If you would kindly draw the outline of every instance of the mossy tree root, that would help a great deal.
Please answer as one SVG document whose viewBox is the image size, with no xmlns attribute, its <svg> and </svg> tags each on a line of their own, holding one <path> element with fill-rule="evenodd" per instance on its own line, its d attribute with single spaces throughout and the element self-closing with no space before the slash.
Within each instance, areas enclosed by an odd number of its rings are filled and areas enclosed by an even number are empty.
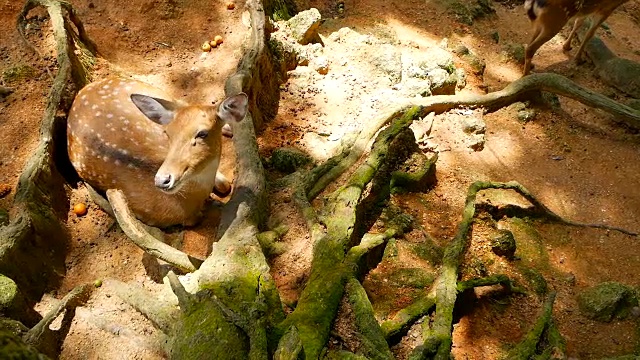
<svg viewBox="0 0 640 360">
<path fill-rule="evenodd" d="M 399 311 L 390 319 L 382 322 L 380 326 L 386 339 L 390 341 L 405 333 L 414 322 L 426 315 L 435 308 L 436 298 L 435 291 L 431 291 L 418 298 L 411 304 L 405 308 Z"/>
<path fill-rule="evenodd" d="M 319 237 L 313 239 L 315 244 L 310 276 L 306 286 L 301 295 L 296 308 L 279 326 L 280 330 L 285 333 L 284 338 L 289 339 L 290 335 L 286 331 L 296 328 L 306 358 L 318 358 L 328 339 L 332 322 L 342 298 L 346 282 L 356 274 L 360 257 L 376 244 L 376 236 L 350 249 L 352 233 L 356 224 L 356 211 L 365 187 L 372 181 L 387 158 L 391 142 L 395 137 L 407 128 L 420 111 L 420 107 L 415 107 L 393 122 L 390 127 L 381 132 L 374 143 L 372 151 L 363 164 L 357 168 L 346 184 L 332 194 L 320 220 L 325 228 L 315 234 Z M 396 229 L 382 235 L 381 239 L 389 238 L 402 230 Z M 297 342 L 291 341 L 292 346 L 298 346 Z M 282 353 L 293 353 L 289 350 Z"/>
<path fill-rule="evenodd" d="M 344 146 L 344 150 L 304 176 L 304 186 L 307 200 L 311 201 L 360 158 L 367 148 L 367 144 L 380 128 L 412 106 L 422 106 L 421 116 L 425 116 L 431 112 L 438 114 L 458 107 L 482 107 L 493 110 L 507 106 L 515 102 L 528 99 L 535 92 L 545 91 L 568 97 L 589 106 L 601 109 L 615 116 L 620 121 L 637 130 L 640 129 L 640 111 L 614 101 L 605 96 L 580 86 L 563 76 L 550 73 L 540 73 L 526 76 L 511 83 L 502 90 L 483 95 L 471 94 L 441 95 L 424 98 L 418 100 L 410 99 L 399 100 L 382 110 L 357 136 L 353 142 L 349 142 Z"/>
<path fill-rule="evenodd" d="M 354 277 L 350 277 L 346 285 L 346 297 L 355 317 L 355 325 L 357 329 L 357 336 L 361 346 L 357 351 L 368 359 L 379 359 L 381 360 L 394 358 L 387 343 L 382 330 L 374 315 L 373 309 L 365 290 L 360 282 Z"/>
<path fill-rule="evenodd" d="M 450 95 L 440 95 L 414 100 L 405 100 L 398 103 L 399 108 L 419 105 L 424 107 L 425 111 L 440 113 L 458 107 L 482 107 L 493 110 L 507 106 L 517 101 L 526 100 L 531 97 L 531 93 L 543 91 L 550 92 L 576 100 L 588 106 L 603 110 L 615 116 L 615 120 L 623 123 L 636 130 L 640 129 L 640 111 L 614 101 L 603 95 L 582 87 L 565 77 L 557 74 L 547 73 L 538 73 L 525 76 L 511 83 L 502 90 L 482 95 L 472 94 Z"/>
<path fill-rule="evenodd" d="M 578 227 L 584 227 L 608 230 L 621 232 L 621 233 L 632 236 L 638 236 L 639 232 L 634 232 L 623 228 L 601 224 L 596 224 L 576 222 L 562 217 L 556 214 L 535 197 L 532 193 L 519 183 L 511 181 L 513 182 L 501 183 L 492 183 L 494 184 L 493 188 L 498 189 L 506 189 L 513 190 L 520 194 L 532 204 L 536 212 L 543 217 L 549 220 L 567 225 Z"/>
<path fill-rule="evenodd" d="M 457 288 L 459 293 L 472 289 L 476 287 L 497 285 L 501 285 L 505 288 L 512 293 L 517 293 L 524 294 L 525 290 L 522 288 L 514 285 L 512 281 L 505 275 L 499 274 L 492 276 L 481 278 L 472 279 L 458 282 Z"/>
<path fill-rule="evenodd" d="M 539 358 L 549 359 L 550 358 L 564 358 L 566 347 L 565 343 L 556 326 L 552 316 L 553 305 L 555 300 L 556 292 L 551 292 L 544 303 L 541 315 L 531 329 L 525 336 L 522 341 L 509 351 L 506 359 L 528 359 L 538 355 L 544 355 Z"/>
<path fill-rule="evenodd" d="M 479 181 L 472 184 L 468 191 L 463 212 L 463 218 L 460 223 L 455 237 L 445 250 L 441 272 L 435 283 L 436 297 L 436 311 L 432 328 L 425 329 L 423 336 L 426 345 L 416 349 L 411 358 L 424 358 L 431 355 L 436 359 L 448 359 L 452 340 L 451 332 L 454 306 L 459 291 L 472 286 L 481 286 L 496 283 L 508 284 L 512 290 L 519 291 L 519 289 L 513 287 L 508 279 L 500 276 L 458 283 L 459 270 L 464 252 L 468 246 L 468 239 L 476 209 L 476 198 L 479 191 L 490 189 L 507 189 L 514 190 L 530 201 L 535 208 L 551 220 L 575 226 L 581 226 L 604 227 L 600 225 L 585 225 L 566 220 L 554 213 L 538 200 L 525 188 L 517 182 L 485 182 Z"/>
<path fill-rule="evenodd" d="M 73 14 L 72 6 L 65 2 L 54 0 L 27 0 L 16 21 L 18 30 L 24 36 L 28 12 L 40 6 L 45 7 L 49 14 L 57 49 L 58 70 L 49 93 L 45 110 L 41 121 L 39 143 L 20 176 L 13 205 L 16 215 L 9 225 L 0 228 L 0 272 L 12 278 L 30 299 L 38 299 L 46 286 L 54 283 L 59 275 L 64 272 L 64 256 L 61 252 L 68 237 L 67 232 L 61 224 L 68 212 L 68 201 L 64 187 L 64 180 L 56 168 L 53 156 L 57 144 L 65 140 L 58 137 L 62 133 L 57 130 L 67 128 L 56 115 L 59 110 L 67 111 L 61 108 L 62 95 L 73 91 L 66 91 L 71 79 L 75 84 L 75 89 L 82 87 L 88 75 L 84 67 L 77 66 L 78 60 L 74 52 L 76 48 L 84 46 L 81 41 L 89 41 L 86 34 L 74 36 L 68 32 L 72 29 L 66 25 L 69 21 L 63 14 L 63 8 L 76 27 L 83 32 L 82 24 Z M 30 264 L 29 267 L 17 267 L 16 264 Z M 20 261 L 26 256 L 30 261 Z"/>
<path fill-rule="evenodd" d="M 217 235 L 219 240 L 212 245 L 211 254 L 191 277 L 179 279 L 192 300 L 189 312 L 181 311 L 181 316 L 170 336 L 170 356 L 178 358 L 214 358 L 265 359 L 274 351 L 268 344 L 277 344 L 277 334 L 272 329 L 284 319 L 281 303 L 264 254 L 257 237 L 268 213 L 267 202 L 266 181 L 258 152 L 255 130 L 268 118 L 274 115 L 279 97 L 277 90 L 277 77 L 273 76 L 270 53 L 265 44 L 265 21 L 264 10 L 260 1 L 251 0 L 246 3 L 250 16 L 251 32 L 237 70 L 225 83 L 225 93 L 228 97 L 242 91 L 249 95 L 249 112 L 244 120 L 234 124 L 232 141 L 237 154 L 234 190 L 230 200 L 224 205 Z"/>
<path fill-rule="evenodd" d="M 202 260 L 192 257 L 158 240 L 147 231 L 142 223 L 136 219 L 127 204 L 126 199 L 122 191 L 115 189 L 108 189 L 106 194 L 117 221 L 125 234 L 139 247 L 147 253 L 160 259 L 182 270 L 189 272 L 193 272 L 202 264 Z"/>
<path fill-rule="evenodd" d="M 64 338 L 70 326 L 72 315 L 66 317 L 60 330 L 51 330 L 49 327 L 54 320 L 65 310 L 68 314 L 73 314 L 76 307 L 84 305 L 89 298 L 94 288 L 93 284 L 86 284 L 76 287 L 71 291 L 52 309 L 43 317 L 41 321 L 32 328 L 23 336 L 23 340 L 28 344 L 34 347 L 40 351 L 49 354 L 52 350 L 51 338 L 59 337 Z M 58 344 L 60 339 L 56 339 Z"/>
</svg>

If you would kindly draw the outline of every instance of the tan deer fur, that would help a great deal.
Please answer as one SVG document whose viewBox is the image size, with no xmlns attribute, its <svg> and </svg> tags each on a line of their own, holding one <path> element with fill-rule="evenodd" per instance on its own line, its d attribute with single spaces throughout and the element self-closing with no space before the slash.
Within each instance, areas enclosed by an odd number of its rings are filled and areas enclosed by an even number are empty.
<svg viewBox="0 0 640 360">
<path fill-rule="evenodd" d="M 67 134 L 69 159 L 82 179 L 96 189 L 103 191 L 113 188 L 122 190 L 133 213 L 142 221 L 149 225 L 165 227 L 177 224 L 193 225 L 197 222 L 204 203 L 214 188 L 219 192 L 226 193 L 230 192 L 230 184 L 223 175 L 217 172 L 220 159 L 222 126 L 226 123 L 242 120 L 247 113 L 247 96 L 242 93 L 228 98 L 216 105 L 185 105 L 177 103 L 161 90 L 136 80 L 112 77 L 88 85 L 78 93 L 69 114 Z"/>
<path fill-rule="evenodd" d="M 571 49 L 571 42 L 577 31 L 583 24 L 586 17 L 592 15 L 593 21 L 585 36 L 575 57 L 576 62 L 580 62 L 586 44 L 594 34 L 597 29 L 610 15 L 617 7 L 630 0 L 526 0 L 524 5 L 528 15 L 533 24 L 533 36 L 525 51 L 524 75 L 528 75 L 532 67 L 531 62 L 533 56 L 541 46 L 557 34 L 569 20 L 575 19 L 572 31 L 563 46 L 563 50 L 567 51 Z"/>
</svg>

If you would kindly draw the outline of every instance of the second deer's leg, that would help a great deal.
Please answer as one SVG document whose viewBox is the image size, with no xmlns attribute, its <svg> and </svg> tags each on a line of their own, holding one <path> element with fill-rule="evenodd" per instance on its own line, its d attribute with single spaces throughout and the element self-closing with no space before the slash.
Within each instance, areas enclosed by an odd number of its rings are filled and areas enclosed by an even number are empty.
<svg viewBox="0 0 640 360">
<path fill-rule="evenodd" d="M 553 16 L 546 16 L 547 13 L 544 13 L 534 21 L 535 30 L 534 31 L 534 35 L 531 42 L 527 46 L 525 50 L 525 58 L 524 75 L 527 75 L 531 69 L 531 60 L 539 48 L 558 33 L 566 23 L 566 19 L 563 20 Z"/>
<path fill-rule="evenodd" d="M 568 37 L 563 46 L 563 51 L 567 51 L 571 50 L 571 43 L 573 39 L 576 34 L 577 30 L 581 28 L 584 23 L 585 17 L 580 17 L 575 19 L 574 25 Z"/>
<path fill-rule="evenodd" d="M 227 178 L 220 172 L 218 171 L 216 175 L 214 188 L 213 190 L 216 195 L 223 196 L 228 196 L 231 191 L 231 184 Z"/>
<path fill-rule="evenodd" d="M 610 9 L 603 13 L 598 13 L 594 14 L 593 18 L 593 22 L 591 26 L 585 35 L 582 41 L 579 49 L 575 56 L 575 62 L 579 63 L 583 62 L 582 57 L 585 48 L 588 41 L 592 38 L 596 31 L 600 26 L 608 17 L 612 13 L 614 9 Z"/>
</svg>

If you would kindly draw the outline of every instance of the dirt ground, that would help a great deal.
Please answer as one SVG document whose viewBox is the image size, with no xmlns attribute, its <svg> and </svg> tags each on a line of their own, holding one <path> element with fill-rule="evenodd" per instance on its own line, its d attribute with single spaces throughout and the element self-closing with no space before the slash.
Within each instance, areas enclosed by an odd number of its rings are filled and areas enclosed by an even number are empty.
<svg viewBox="0 0 640 360">
<path fill-rule="evenodd" d="M 454 111 L 434 116 L 428 147 L 439 154 L 436 186 L 429 193 L 394 195 L 390 201 L 417 220 L 421 226 L 397 241 L 398 261 L 392 264 L 385 261 L 367 276 L 364 283 L 380 321 L 409 304 L 418 287 L 406 284 L 388 286 L 397 267 L 437 271 L 436 266 L 411 250 L 429 240 L 443 247 L 455 234 L 468 187 L 475 180 L 518 181 L 560 216 L 577 221 L 606 224 L 640 232 L 640 137 L 615 123 L 610 115 L 561 97 L 559 108 L 537 107 L 533 121 L 519 121 L 516 106 L 486 114 L 476 111 Z M 455 66 L 467 70 L 466 86 L 458 92 L 480 93 L 500 89 L 520 77 L 521 65 L 505 57 L 503 50 L 507 44 L 525 44 L 532 30 L 522 7 L 493 2 L 497 14 L 480 19 L 471 26 L 460 24 L 440 3 L 432 1 L 345 0 L 343 12 L 337 2 L 311 0 L 302 5 L 318 8 L 325 19 L 320 31 L 330 72 L 322 76 L 309 67 L 297 67 L 283 85 L 278 114 L 259 134 L 260 153 L 267 157 L 279 146 L 296 146 L 323 160 L 343 137 L 363 126 L 397 95 L 368 71 L 369 64 L 359 56 L 389 43 L 400 52 L 421 50 L 461 42 L 486 63 L 484 76 L 476 75 L 465 61 L 454 55 Z M 72 1 L 103 59 L 97 63 L 95 78 L 115 73 L 138 78 L 165 89 L 176 98 L 191 102 L 212 102 L 222 98 L 224 79 L 235 70 L 247 28 L 243 23 L 244 1 L 236 0 L 236 9 L 228 10 L 226 1 L 161 0 L 99 1 L 78 0 Z M 533 269 L 546 279 L 548 288 L 558 292 L 553 314 L 566 341 L 569 358 L 590 359 L 634 353 L 640 349 L 638 318 L 601 324 L 583 317 L 577 309 L 576 294 L 602 281 L 615 281 L 640 288 L 640 244 L 637 239 L 616 232 L 502 219 L 497 227 L 512 230 L 520 246 L 516 254 L 520 260 L 508 261 L 491 253 L 481 228 L 475 229 L 463 272 L 464 278 L 501 272 L 522 281 L 522 268 Z M 20 67 L 28 71 L 19 81 L 3 83 L 16 91 L 0 102 L 0 183 L 15 187 L 19 175 L 37 143 L 39 125 L 51 79 L 48 71 L 55 71 L 51 38 L 44 12 L 30 22 L 29 39 L 39 47 L 39 56 L 25 46 L 14 27 L 22 2 L 5 0 L 0 7 L 0 72 Z M 152 291 L 163 286 L 156 266 L 125 237 L 114 221 L 91 202 L 83 186 L 69 185 L 71 204 L 82 202 L 89 204 L 89 214 L 81 218 L 70 212 L 67 223 L 71 236 L 63 282 L 44 296 L 36 309 L 43 313 L 75 286 L 98 279 L 113 279 L 134 283 Z M 84 307 L 80 307 L 59 357 L 63 359 L 161 359 L 161 338 L 150 322 L 110 292 L 107 280 Z M 453 353 L 457 359 L 496 359 L 521 338 L 538 316 L 543 299 L 534 294 L 505 298 L 481 288 L 460 314 L 454 328 Z M 273 194 L 271 222 L 285 222 L 291 229 L 283 239 L 288 251 L 269 261 L 284 304 L 294 305 L 309 273 L 311 246 L 302 222 L 285 195 Z M 621 102 L 625 96 L 599 81 L 589 63 L 577 67 L 562 50 L 562 33 L 543 46 L 534 58 L 535 70 L 556 72 Z M 607 29 L 597 32 L 610 48 L 620 56 L 640 62 L 640 0 L 632 0 L 618 9 L 607 21 Z M 208 254 L 217 216 L 212 210 L 204 224 L 185 231 L 182 249 L 201 259 Z M 487 124 L 483 150 L 471 151 L 460 122 L 472 115 Z M 234 156 L 226 140 L 221 170 L 232 178 Z M 397 359 L 405 358 L 414 338 L 413 332 L 392 349 Z M 225 43 L 210 53 L 201 53 L 200 44 L 222 34 Z M 0 208 L 10 209 L 14 190 L 0 199 Z M 487 194 L 492 199 L 506 201 L 503 194 Z"/>
</svg>

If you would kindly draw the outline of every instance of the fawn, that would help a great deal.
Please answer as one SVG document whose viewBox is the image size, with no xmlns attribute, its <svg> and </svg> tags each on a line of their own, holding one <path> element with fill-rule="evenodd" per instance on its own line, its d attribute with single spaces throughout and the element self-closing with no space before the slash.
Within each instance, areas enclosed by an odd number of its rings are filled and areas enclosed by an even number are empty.
<svg viewBox="0 0 640 360">
<path fill-rule="evenodd" d="M 244 119 L 248 108 L 248 96 L 243 93 L 228 97 L 217 105 L 184 105 L 171 100 L 164 92 L 149 85 L 135 80 L 112 77 L 88 85 L 79 91 L 69 112 L 67 134 L 69 159 L 82 179 L 97 190 L 104 191 L 111 188 L 122 190 L 133 213 L 147 225 L 163 227 L 179 224 L 190 226 L 196 224 L 205 201 L 213 189 L 227 195 L 231 188 L 229 181 L 222 174 L 217 172 L 220 160 L 223 124 Z"/>
<path fill-rule="evenodd" d="M 575 57 L 577 63 L 581 62 L 581 56 L 587 43 L 594 34 L 597 29 L 617 7 L 630 0 L 526 0 L 524 6 L 533 25 L 534 31 L 532 39 L 526 48 L 525 53 L 524 75 L 528 75 L 532 67 L 531 60 L 537 50 L 545 43 L 557 34 L 571 18 L 575 18 L 573 28 L 562 49 L 566 51 L 571 50 L 571 42 L 577 31 L 583 24 L 586 17 L 593 14 L 594 22 L 588 30 Z"/>
</svg>

